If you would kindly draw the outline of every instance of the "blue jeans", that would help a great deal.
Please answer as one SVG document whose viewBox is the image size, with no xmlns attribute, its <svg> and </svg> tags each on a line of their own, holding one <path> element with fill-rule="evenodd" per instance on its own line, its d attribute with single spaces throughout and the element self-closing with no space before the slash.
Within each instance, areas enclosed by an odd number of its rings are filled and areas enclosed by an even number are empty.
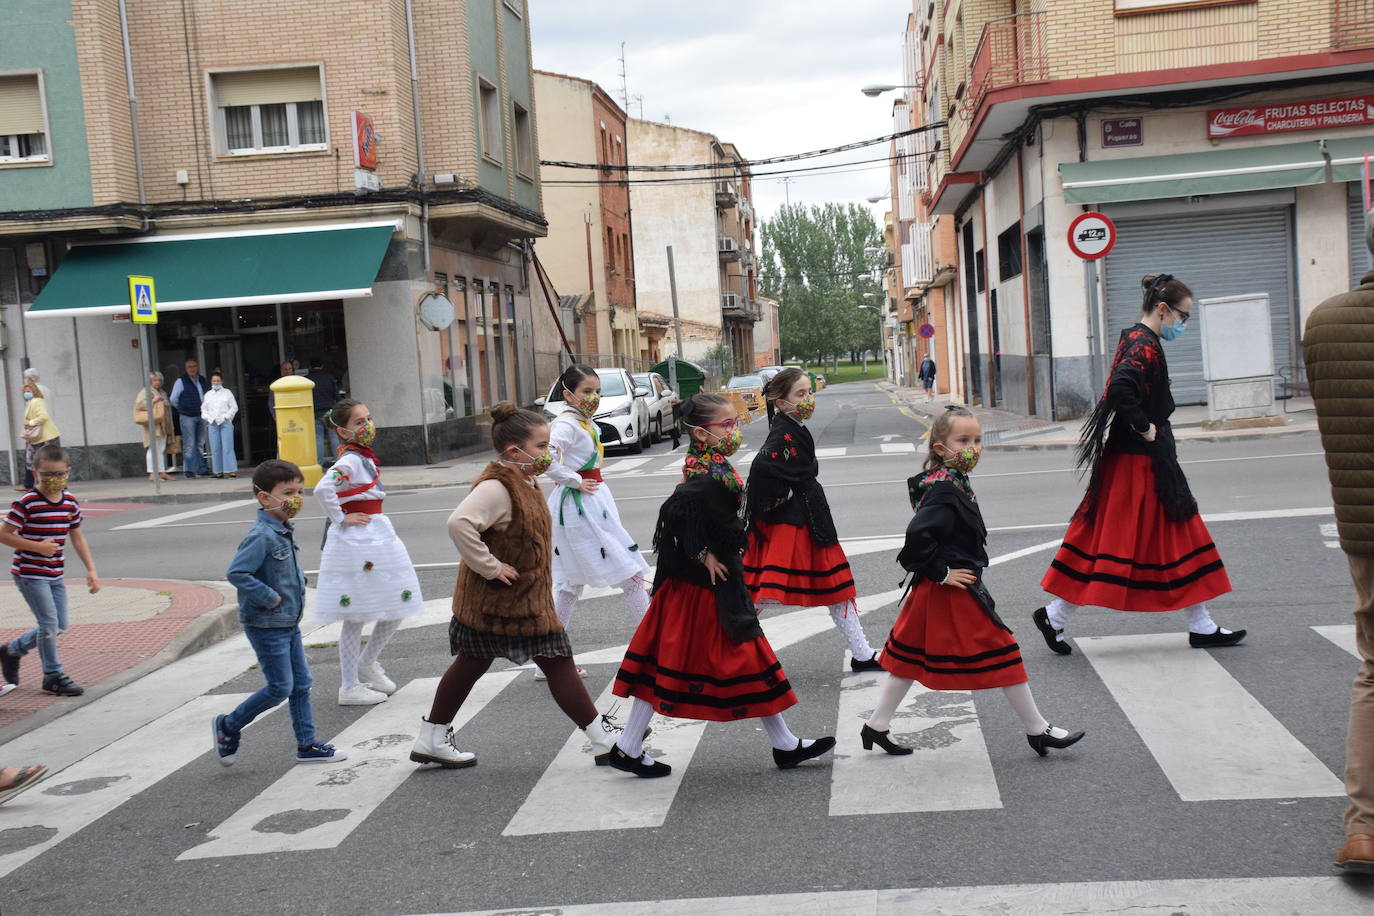
<svg viewBox="0 0 1374 916">
<path fill-rule="evenodd" d="M 206 422 L 200 417 L 180 416 L 184 470 L 187 475 L 204 475 L 208 473 L 205 467 L 203 456 L 203 448 L 206 441 Z"/>
<path fill-rule="evenodd" d="M 341 442 L 335 429 L 322 418 L 317 418 L 316 422 L 317 432 L 317 463 L 323 463 L 332 462 L 336 457 Z"/>
<path fill-rule="evenodd" d="M 56 637 L 67 630 L 69 618 L 67 596 L 64 579 L 50 579 L 28 578 L 14 576 L 15 584 L 37 620 L 37 626 L 9 643 L 8 649 L 11 654 L 22 656 L 37 647 L 45 676 L 60 674 L 63 670 L 57 654 Z"/>
<path fill-rule="evenodd" d="M 224 474 L 235 473 L 237 469 L 236 449 L 233 422 L 227 422 L 220 424 L 208 424 L 210 446 L 213 472 L 217 474 Z"/>
<path fill-rule="evenodd" d="M 312 683 L 299 626 L 287 627 L 247 627 L 243 630 L 254 650 L 267 683 L 227 716 L 225 726 L 230 733 L 237 734 L 258 716 L 288 700 L 293 730 L 299 747 L 309 746 L 316 741 L 309 695 Z"/>
</svg>

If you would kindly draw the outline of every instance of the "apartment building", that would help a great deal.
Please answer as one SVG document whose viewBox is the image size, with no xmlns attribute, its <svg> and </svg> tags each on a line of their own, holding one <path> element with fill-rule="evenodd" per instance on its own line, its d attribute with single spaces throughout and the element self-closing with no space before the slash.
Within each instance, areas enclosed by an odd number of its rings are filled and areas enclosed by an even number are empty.
<svg viewBox="0 0 1374 916">
<path fill-rule="evenodd" d="M 143 471 L 143 451 L 130 408 L 143 377 L 137 335 L 128 321 L 127 274 L 153 275 L 160 308 L 149 355 L 171 384 L 188 357 L 221 372 L 240 403 L 238 455 L 253 462 L 276 453 L 268 387 L 287 360 L 297 369 L 322 364 L 349 394 L 368 403 L 380 427 L 377 450 L 386 464 L 437 460 L 477 444 L 485 411 L 499 399 L 530 402 L 536 396 L 527 245 L 545 233 L 525 0 L 379 0 L 322 4 L 293 0 L 137 4 L 114 0 L 28 4 L 0 35 L 0 297 L 10 346 L 2 354 L 5 404 L 11 404 L 21 368 L 36 365 L 51 390 L 65 445 L 75 446 L 83 476 L 122 476 Z"/>
<path fill-rule="evenodd" d="M 951 268 L 958 273 L 945 309 L 964 360 L 959 370 L 968 400 L 1062 420 L 1083 415 L 1097 399 L 1119 331 L 1140 313 L 1142 274 L 1168 271 L 1189 283 L 1199 298 L 1267 294 L 1276 373 L 1300 374 L 1300 331 L 1310 309 L 1366 270 L 1359 181 L 1365 153 L 1374 152 L 1374 5 L 1365 0 L 946 0 L 914 3 L 908 31 L 913 108 L 930 123 L 946 123 L 932 138 L 919 200 L 937 227 L 948 221 L 955 235 Z M 1071 254 L 1066 237 L 1074 216 L 1090 209 L 1105 212 L 1118 227 L 1116 247 L 1094 268 Z M 1178 403 L 1205 403 L 1200 337 L 1197 331 L 1165 345 Z"/>
<path fill-rule="evenodd" d="M 631 190 L 637 299 L 641 323 L 668 326 L 664 350 L 676 352 L 672 290 L 675 283 L 684 359 L 701 361 L 707 352 L 720 345 L 729 347 L 736 372 L 748 371 L 754 364 L 754 325 L 760 315 L 754 235 L 755 222 L 747 162 L 732 144 L 723 143 L 710 133 L 633 118 L 628 123 L 630 160 L 635 165 L 696 165 L 709 167 L 666 175 L 637 171 Z M 667 250 L 671 246 L 673 257 L 671 278 Z"/>
</svg>

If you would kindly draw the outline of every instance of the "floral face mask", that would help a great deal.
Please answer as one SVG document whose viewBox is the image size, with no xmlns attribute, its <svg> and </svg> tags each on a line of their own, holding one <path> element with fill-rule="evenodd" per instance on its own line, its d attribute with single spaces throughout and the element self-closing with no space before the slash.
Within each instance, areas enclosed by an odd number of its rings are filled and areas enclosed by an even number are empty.
<svg viewBox="0 0 1374 916">
<path fill-rule="evenodd" d="M 66 488 L 69 481 L 69 475 L 64 474 L 59 476 L 53 476 L 43 477 L 40 481 L 40 485 L 43 490 L 51 494 L 59 494 Z"/>
<path fill-rule="evenodd" d="M 808 394 L 799 401 L 790 405 L 792 407 L 791 414 L 797 419 L 801 421 L 805 421 L 813 415 L 815 407 L 815 398 L 814 394 Z M 789 402 L 784 401 L 785 404 Z"/>
<path fill-rule="evenodd" d="M 599 391 L 582 397 L 572 402 L 574 408 L 585 416 L 589 418 L 593 416 L 600 404 L 601 396 Z"/>
<path fill-rule="evenodd" d="M 944 463 L 955 470 L 965 474 L 970 473 L 978 463 L 981 455 L 981 449 L 976 446 L 968 446 L 951 454 L 946 458 Z"/>
<path fill-rule="evenodd" d="M 281 499 L 279 506 L 274 508 L 279 511 L 289 520 L 297 516 L 302 509 L 303 505 L 303 497 L 298 495 Z"/>
<path fill-rule="evenodd" d="M 724 457 L 728 457 L 734 454 L 743 444 L 743 433 L 736 427 L 719 439 L 711 450 Z"/>
<path fill-rule="evenodd" d="M 537 456 L 531 456 L 520 447 L 519 451 L 528 458 L 530 458 L 530 462 L 516 462 L 520 467 L 530 468 L 533 476 L 538 476 L 546 472 L 553 462 L 553 456 L 552 452 L 546 449 Z"/>
<path fill-rule="evenodd" d="M 370 448 L 375 442 L 377 429 L 375 423 L 369 418 L 362 427 L 356 428 L 351 435 L 346 439 L 350 444 L 362 448 Z"/>
</svg>

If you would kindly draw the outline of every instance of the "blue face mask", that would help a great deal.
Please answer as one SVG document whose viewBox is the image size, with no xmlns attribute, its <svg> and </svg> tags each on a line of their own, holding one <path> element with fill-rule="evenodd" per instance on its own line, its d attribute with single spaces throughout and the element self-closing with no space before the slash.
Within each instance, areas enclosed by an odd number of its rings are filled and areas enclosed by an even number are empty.
<svg viewBox="0 0 1374 916">
<path fill-rule="evenodd" d="M 32 400 L 34 396 L 32 392 L 25 391 L 23 395 L 24 400 Z"/>
<path fill-rule="evenodd" d="M 1183 322 L 1175 325 L 1162 325 L 1160 331 L 1160 338 L 1166 341 L 1171 341 L 1177 339 L 1186 331 L 1187 323 Z"/>
</svg>

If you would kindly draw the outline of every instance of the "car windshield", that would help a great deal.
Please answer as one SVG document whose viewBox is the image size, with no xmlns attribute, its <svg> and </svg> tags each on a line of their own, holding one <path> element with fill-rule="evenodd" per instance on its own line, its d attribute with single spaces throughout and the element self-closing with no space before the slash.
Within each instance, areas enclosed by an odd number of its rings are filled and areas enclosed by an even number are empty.
<svg viewBox="0 0 1374 916">
<path fill-rule="evenodd" d="M 759 387 L 763 387 L 763 381 L 759 376 L 753 375 L 733 376 L 726 385 L 727 388 L 736 388 Z"/>
<path fill-rule="evenodd" d="M 650 374 L 635 374 L 633 378 L 635 385 L 649 389 L 652 394 L 653 387 Z"/>
<path fill-rule="evenodd" d="M 601 380 L 601 394 L 602 398 L 610 397 L 623 396 L 627 394 L 624 382 L 624 375 L 619 372 L 609 372 L 605 373 L 597 372 Z"/>
</svg>

